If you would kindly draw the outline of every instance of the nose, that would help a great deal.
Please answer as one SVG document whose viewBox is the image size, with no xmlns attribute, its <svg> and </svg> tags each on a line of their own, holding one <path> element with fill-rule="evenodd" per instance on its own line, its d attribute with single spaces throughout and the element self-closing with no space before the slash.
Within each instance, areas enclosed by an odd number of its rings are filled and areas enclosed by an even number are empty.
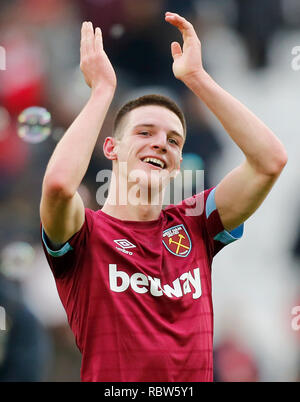
<svg viewBox="0 0 300 402">
<path fill-rule="evenodd" d="M 153 138 L 152 145 L 151 143 L 151 148 L 156 151 L 160 151 L 162 153 L 166 153 L 167 151 L 167 141 L 165 133 L 157 133 Z"/>
</svg>

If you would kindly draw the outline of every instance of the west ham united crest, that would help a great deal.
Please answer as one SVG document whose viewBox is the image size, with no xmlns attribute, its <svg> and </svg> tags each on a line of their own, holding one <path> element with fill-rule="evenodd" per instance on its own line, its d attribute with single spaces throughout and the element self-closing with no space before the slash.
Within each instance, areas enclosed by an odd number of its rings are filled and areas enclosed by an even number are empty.
<svg viewBox="0 0 300 402">
<path fill-rule="evenodd" d="M 192 244 L 189 236 L 183 224 L 179 224 L 163 231 L 163 238 L 162 240 L 164 245 L 169 252 L 179 257 L 187 257 L 191 250 Z"/>
</svg>

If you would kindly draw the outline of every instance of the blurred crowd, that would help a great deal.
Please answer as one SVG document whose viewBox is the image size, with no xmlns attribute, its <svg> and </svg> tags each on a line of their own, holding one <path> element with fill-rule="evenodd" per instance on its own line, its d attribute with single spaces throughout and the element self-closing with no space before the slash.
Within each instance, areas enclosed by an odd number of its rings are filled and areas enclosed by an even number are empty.
<svg viewBox="0 0 300 402">
<path fill-rule="evenodd" d="M 115 68 L 118 80 L 117 91 L 101 132 L 87 173 L 80 188 L 86 207 L 99 210 L 95 195 L 97 190 L 96 174 L 102 169 L 110 169 L 110 162 L 104 158 L 102 150 L 103 139 L 111 133 L 113 116 L 124 102 L 141 94 L 160 93 L 171 97 L 181 106 L 186 116 L 188 131 L 184 152 L 185 169 L 205 170 L 205 188 L 216 185 L 229 168 L 235 167 L 235 154 L 231 158 L 230 151 L 236 147 L 229 142 L 222 128 L 216 124 L 203 105 L 172 74 L 171 40 L 181 41 L 178 31 L 163 20 L 166 10 L 180 13 L 193 23 L 202 43 L 204 65 L 208 72 L 225 83 L 230 93 L 232 87 L 246 90 L 255 95 L 266 76 L 271 83 L 268 90 L 277 88 L 276 97 L 283 99 L 284 79 L 300 80 L 300 73 L 292 72 L 290 65 L 291 48 L 286 47 L 286 52 L 276 47 L 278 37 L 282 44 L 300 45 L 300 2 L 294 0 L 157 0 L 0 0 L 0 46 L 5 49 L 6 67 L 0 73 L 0 306 L 5 307 L 5 329 L 0 329 L 0 381 L 80 381 L 80 356 L 69 328 L 49 269 L 40 244 L 40 231 L 39 206 L 43 176 L 49 159 L 57 143 L 86 102 L 90 91 L 86 85 L 79 68 L 79 51 L 81 22 L 88 20 L 102 29 L 105 50 Z M 282 320 L 282 326 L 288 334 L 283 339 L 289 343 L 288 357 L 273 355 L 278 365 L 278 376 L 266 361 L 271 353 L 264 355 L 264 344 L 252 339 L 256 331 L 261 334 L 259 318 L 251 331 L 244 330 L 243 335 L 235 333 L 238 324 L 233 321 L 231 327 L 221 325 L 233 311 L 229 303 L 228 312 L 224 313 L 217 328 L 215 351 L 215 381 L 300 381 L 300 331 L 293 330 L 290 325 L 290 309 Z M 280 214 L 289 214 L 290 229 L 280 226 L 281 234 L 271 249 L 266 238 L 251 253 L 260 250 L 259 260 L 263 263 L 265 251 L 272 253 L 283 243 L 286 257 L 283 263 L 287 277 L 292 278 L 293 288 L 282 296 L 288 309 L 300 304 L 299 268 L 300 250 L 300 191 L 290 198 L 299 197 L 292 208 L 281 205 Z M 37 143 L 28 143 L 18 135 L 18 117 L 27 107 L 40 106 L 51 112 L 52 135 Z M 272 114 L 272 106 L 263 103 L 263 96 L 257 97 L 254 104 L 260 116 Z M 286 130 L 297 136 L 297 121 L 286 123 Z M 284 132 L 280 138 L 287 148 L 293 150 L 294 146 Z M 235 269 L 242 269 L 246 254 L 240 253 L 240 261 L 234 260 Z M 258 217 L 262 226 L 268 226 L 268 214 Z M 246 276 L 248 283 L 262 280 L 255 271 L 252 278 Z M 278 211 L 269 204 L 272 213 L 269 219 L 277 220 Z M 277 135 L 276 120 L 268 119 Z M 282 54 L 285 60 L 279 61 L 271 55 Z M 294 185 L 286 186 L 286 195 L 294 190 Z M 270 289 L 267 281 L 265 293 L 267 300 Z M 224 260 L 234 259 L 228 251 Z M 280 239 L 287 236 L 290 242 L 282 243 Z M 288 173 L 283 181 L 290 183 Z M 272 337 L 272 329 L 264 337 Z M 288 106 L 297 110 L 297 103 Z M 280 368 L 281 362 L 285 367 L 284 374 Z M 231 282 L 232 289 L 240 284 Z M 268 276 L 276 275 L 269 269 Z M 239 82 L 242 75 L 248 79 Z M 282 330 L 275 326 L 274 333 Z M 285 344 L 280 353 L 285 354 Z M 299 41 L 289 42 L 290 37 Z M 226 272 L 226 263 L 221 269 Z"/>
</svg>

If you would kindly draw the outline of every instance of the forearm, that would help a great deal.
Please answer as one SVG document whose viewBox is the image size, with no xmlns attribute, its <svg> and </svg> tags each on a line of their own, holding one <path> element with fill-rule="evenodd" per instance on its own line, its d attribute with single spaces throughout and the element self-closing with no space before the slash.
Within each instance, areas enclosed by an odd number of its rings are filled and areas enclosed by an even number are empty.
<svg viewBox="0 0 300 402">
<path fill-rule="evenodd" d="M 240 102 L 219 86 L 204 70 L 202 73 L 191 75 L 184 83 L 202 100 L 218 119 L 232 139 L 242 151 L 250 165 L 256 170 L 262 173 L 269 174 L 276 174 L 282 167 L 285 163 L 286 155 L 283 145 L 266 125 L 251 112 Z"/>
<path fill-rule="evenodd" d="M 87 170 L 94 149 L 102 126 L 113 97 L 114 90 L 110 89 L 98 89 L 96 92 L 92 91 L 90 98 L 83 109 L 66 132 L 56 147 L 51 157 L 46 170 L 44 178 L 43 187 L 47 186 L 62 192 L 70 197 L 75 194 Z"/>
</svg>

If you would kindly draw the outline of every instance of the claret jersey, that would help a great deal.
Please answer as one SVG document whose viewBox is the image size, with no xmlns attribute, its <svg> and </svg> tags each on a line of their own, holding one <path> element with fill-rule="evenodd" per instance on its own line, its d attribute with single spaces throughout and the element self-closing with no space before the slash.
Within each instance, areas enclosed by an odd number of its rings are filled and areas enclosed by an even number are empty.
<svg viewBox="0 0 300 402">
<path fill-rule="evenodd" d="M 177 205 L 171 205 L 161 211 L 159 219 L 152 221 L 123 221 L 106 214 L 100 210 L 85 209 L 85 224 L 58 252 L 49 248 L 45 232 L 41 229 L 44 250 L 55 279 L 59 295 L 65 310 L 78 347 L 82 354 L 81 381 L 120 382 L 196 382 L 213 380 L 213 316 L 211 274 L 211 266 L 214 255 L 225 245 L 242 236 L 243 225 L 231 232 L 224 231 L 214 200 L 214 189 L 209 189 Z"/>
</svg>

